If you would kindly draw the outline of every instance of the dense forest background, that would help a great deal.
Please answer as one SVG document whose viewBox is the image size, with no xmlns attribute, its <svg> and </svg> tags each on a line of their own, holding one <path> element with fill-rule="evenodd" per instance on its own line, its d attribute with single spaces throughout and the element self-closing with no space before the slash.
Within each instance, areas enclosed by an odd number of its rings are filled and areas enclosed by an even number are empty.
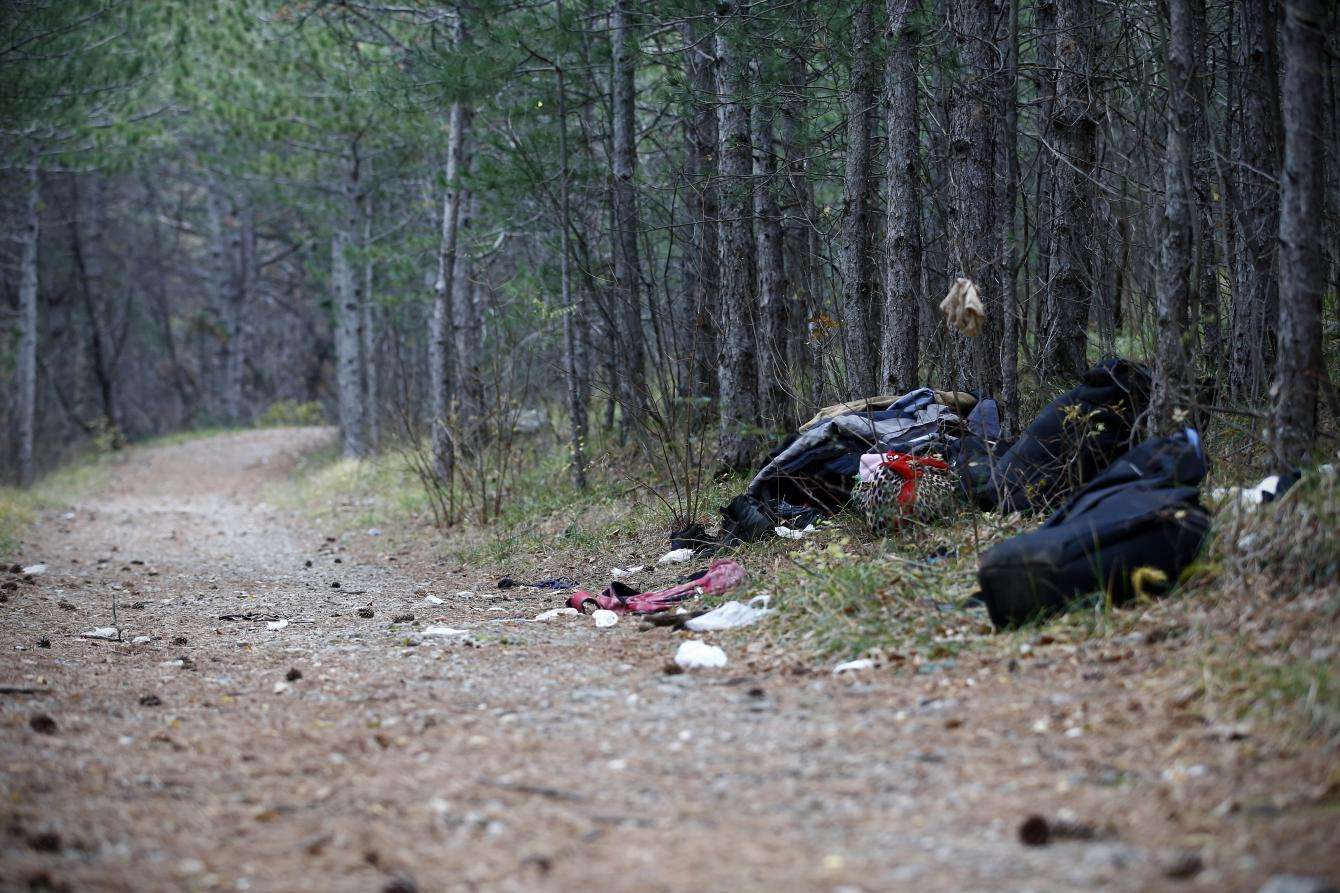
<svg viewBox="0 0 1340 893">
<path fill-rule="evenodd" d="M 439 490 L 481 468 L 469 462 L 530 424 L 551 425 L 577 487 L 594 452 L 621 448 L 683 475 L 757 464 L 772 437 L 828 403 L 931 384 L 997 393 L 1013 426 L 1104 354 L 1145 358 L 1157 369 L 1151 429 L 1211 418 L 1239 434 L 1240 452 L 1296 463 L 1328 441 L 1317 420 L 1335 413 L 1340 259 L 1340 106 L 1336 80 L 1340 11 L 1327 0 L 894 0 L 870 2 L 491 2 L 10 0 L 0 30 L 0 229 L 3 468 L 22 483 L 76 451 L 193 427 L 324 421 L 340 424 L 344 453 L 355 457 L 395 444 Z M 948 329 L 937 306 L 957 276 L 976 283 L 987 313 L 974 338 Z"/>
</svg>

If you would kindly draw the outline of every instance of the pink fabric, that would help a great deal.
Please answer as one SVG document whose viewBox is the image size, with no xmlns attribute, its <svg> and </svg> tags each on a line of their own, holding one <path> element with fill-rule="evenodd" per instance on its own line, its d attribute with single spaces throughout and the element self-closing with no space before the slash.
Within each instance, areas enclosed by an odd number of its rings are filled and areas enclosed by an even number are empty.
<svg viewBox="0 0 1340 893">
<path fill-rule="evenodd" d="M 649 614 L 667 610 L 686 598 L 694 594 L 714 595 L 729 590 L 744 580 L 745 572 L 741 565 L 731 559 L 718 559 L 712 563 L 707 573 L 700 578 L 654 592 L 646 592 L 624 597 L 615 593 L 612 587 L 608 587 L 598 595 L 585 591 L 574 592 L 567 601 L 568 606 L 584 611 L 587 603 L 594 603 L 596 607 L 621 613 Z"/>
<path fill-rule="evenodd" d="M 865 454 L 860 457 L 859 462 L 858 479 L 863 482 L 869 482 L 874 480 L 876 471 L 885 463 L 885 454 L 881 453 Z"/>
</svg>

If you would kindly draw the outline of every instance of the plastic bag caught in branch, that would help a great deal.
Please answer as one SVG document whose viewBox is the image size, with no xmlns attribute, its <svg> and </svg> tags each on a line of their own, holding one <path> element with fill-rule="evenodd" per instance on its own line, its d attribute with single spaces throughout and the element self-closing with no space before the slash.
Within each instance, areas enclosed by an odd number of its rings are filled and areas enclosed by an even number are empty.
<svg viewBox="0 0 1340 893">
<path fill-rule="evenodd" d="M 966 278 L 960 277 L 955 279 L 946 297 L 939 306 L 949 325 L 969 337 L 975 337 L 980 334 L 985 316 L 985 309 L 974 283 Z"/>
</svg>

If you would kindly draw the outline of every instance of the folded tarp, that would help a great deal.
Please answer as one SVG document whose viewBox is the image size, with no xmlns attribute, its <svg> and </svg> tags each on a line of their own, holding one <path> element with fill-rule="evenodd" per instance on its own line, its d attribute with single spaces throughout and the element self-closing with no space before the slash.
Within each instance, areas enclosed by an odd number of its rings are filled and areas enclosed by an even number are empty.
<svg viewBox="0 0 1340 893">
<path fill-rule="evenodd" d="M 1199 485 L 1207 469 L 1196 431 L 1189 429 L 1184 433 L 1148 441 L 1131 450 L 1081 490 L 1039 528 L 997 544 L 983 554 L 978 573 L 982 598 L 996 627 L 1010 626 L 1058 613 L 1087 593 L 1105 590 L 1114 605 L 1126 602 L 1137 593 L 1160 594 L 1175 585 L 1183 569 L 1196 558 L 1209 530 L 1209 517 L 1199 502 Z"/>
<path fill-rule="evenodd" d="M 1044 509 L 1061 501 L 1070 491 L 1090 480 L 1130 447 L 1137 419 L 1143 414 L 1149 402 L 1150 376 L 1146 366 L 1115 357 L 1104 361 L 1085 373 L 1080 385 L 1051 401 L 1007 450 L 994 456 L 985 444 L 969 441 L 962 444 L 954 466 L 966 494 L 983 509 L 1008 512 Z"/>
</svg>

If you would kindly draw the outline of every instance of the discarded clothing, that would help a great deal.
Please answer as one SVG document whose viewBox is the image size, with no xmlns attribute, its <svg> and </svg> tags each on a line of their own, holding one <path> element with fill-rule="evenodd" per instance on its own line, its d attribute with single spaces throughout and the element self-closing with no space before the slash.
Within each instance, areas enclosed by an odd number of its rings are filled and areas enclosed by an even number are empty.
<svg viewBox="0 0 1340 893">
<path fill-rule="evenodd" d="M 1114 604 L 1122 604 L 1138 594 L 1160 594 L 1175 586 L 1183 569 L 1195 559 L 1208 533 L 1210 520 L 1197 498 L 1206 467 L 1197 432 L 1189 428 L 1185 433 L 1151 440 L 1134 448 L 1080 491 L 1039 528 L 997 544 L 983 554 L 978 573 L 982 599 L 995 626 L 1006 627 L 1059 613 L 1084 594 L 1104 589 Z"/>
<path fill-rule="evenodd" d="M 1050 402 L 1008 450 L 996 456 L 982 439 L 965 438 L 955 457 L 955 468 L 966 494 L 983 509 L 1007 512 L 1041 509 L 1060 501 L 1075 488 L 1086 483 L 1129 448 L 1137 417 L 1147 409 L 1150 390 L 1150 374 L 1146 367 L 1125 359 L 1107 359 L 1086 373 L 1081 384 Z"/>
<path fill-rule="evenodd" d="M 752 625 L 770 613 L 768 606 L 770 599 L 769 595 L 754 596 L 747 604 L 736 601 L 730 601 L 710 611 L 691 618 L 684 622 L 683 627 L 693 631 L 703 632 L 727 630 Z"/>
<path fill-rule="evenodd" d="M 1230 499 L 1240 508 L 1250 508 L 1276 500 L 1301 478 L 1301 471 L 1292 470 L 1283 475 L 1270 475 L 1253 487 L 1238 487 L 1216 488 L 1209 494 L 1215 503 L 1222 503 Z"/>
<path fill-rule="evenodd" d="M 957 511 L 960 501 L 957 488 L 950 475 L 948 463 L 940 458 L 892 452 L 877 456 L 879 461 L 866 478 L 857 483 L 853 491 L 853 502 L 857 505 L 870 528 L 877 533 L 897 531 L 905 520 L 910 519 L 922 524 L 940 521 Z M 868 457 L 862 456 L 863 464 Z"/>
<path fill-rule="evenodd" d="M 584 611 L 588 606 L 620 613 L 647 614 L 667 610 L 689 597 L 697 594 L 714 595 L 727 591 L 742 582 L 745 576 L 744 568 L 734 560 L 720 559 L 713 562 L 706 573 L 699 578 L 654 592 L 640 592 L 616 580 L 598 595 L 585 591 L 574 592 L 565 603 L 569 606 Z"/>
<path fill-rule="evenodd" d="M 985 309 L 974 283 L 967 278 L 959 277 L 952 284 L 948 293 L 939 306 L 949 325 L 965 335 L 975 337 L 979 335 L 985 318 Z"/>
</svg>

